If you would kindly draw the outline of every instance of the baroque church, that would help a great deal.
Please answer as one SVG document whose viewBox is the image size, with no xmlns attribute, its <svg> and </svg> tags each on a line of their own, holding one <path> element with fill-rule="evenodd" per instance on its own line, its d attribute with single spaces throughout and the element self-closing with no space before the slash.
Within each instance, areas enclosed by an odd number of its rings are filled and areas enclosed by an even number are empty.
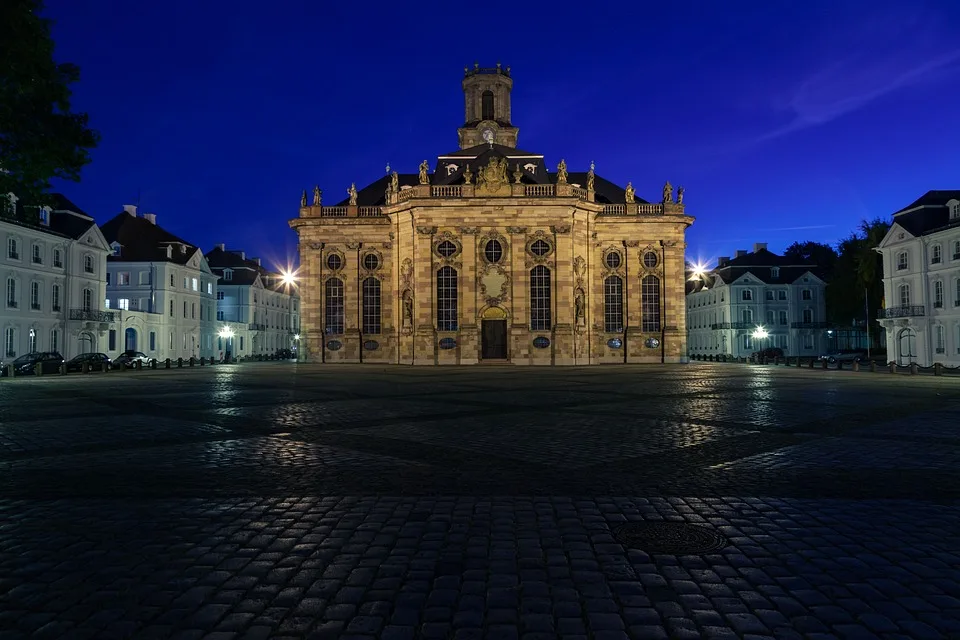
<svg viewBox="0 0 960 640">
<path fill-rule="evenodd" d="M 636 196 L 631 182 L 622 187 L 596 175 L 592 162 L 587 171 L 571 171 L 562 158 L 552 171 L 542 155 L 517 149 L 519 130 L 511 120 L 511 68 L 465 68 L 462 83 L 466 120 L 458 132 L 460 149 L 438 156 L 432 169 L 426 160 L 412 173 L 391 172 L 361 189 L 351 184 L 345 200 L 326 207 L 320 186 L 301 196 L 299 216 L 289 222 L 299 237 L 302 314 L 301 347 L 308 362 L 366 362 L 429 365 L 508 363 L 520 365 L 569 365 L 679 362 L 686 357 L 684 235 L 693 218 L 685 214 L 682 186 L 675 192 L 668 181 L 658 202 L 648 202 Z"/>
</svg>

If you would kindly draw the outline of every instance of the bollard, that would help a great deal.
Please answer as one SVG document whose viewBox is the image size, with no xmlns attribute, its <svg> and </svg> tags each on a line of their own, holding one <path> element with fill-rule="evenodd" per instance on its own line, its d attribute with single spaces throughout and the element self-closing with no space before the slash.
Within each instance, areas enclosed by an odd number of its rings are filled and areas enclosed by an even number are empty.
<svg viewBox="0 0 960 640">
<path fill-rule="evenodd" d="M 156 370 L 158 365 L 158 363 L 156 359 L 154 359 L 150 361 L 150 368 Z"/>
<path fill-rule="evenodd" d="M 796 366 L 799 368 L 803 367 L 802 366 L 801 358 L 798 356 L 796 360 Z"/>
<path fill-rule="evenodd" d="M 177 366 L 178 368 L 182 368 L 183 366 L 183 359 L 182 357 L 178 357 L 177 362 Z"/>
<path fill-rule="evenodd" d="M 838 360 L 836 364 L 836 369 L 838 370 L 842 370 L 843 368 L 843 362 L 839 360 Z"/>
<path fill-rule="evenodd" d="M 195 364 L 195 360 L 193 356 L 192 355 L 189 359 L 189 367 L 193 367 Z"/>
<path fill-rule="evenodd" d="M 38 377 L 42 376 L 42 364 L 39 362 L 35 364 L 34 369 L 34 375 Z"/>
<path fill-rule="evenodd" d="M 67 364 L 63 363 L 60 366 L 59 371 L 60 375 L 66 375 L 67 373 L 66 369 L 66 365 Z"/>
<path fill-rule="evenodd" d="M 869 365 L 869 369 L 871 373 L 875 373 L 877 369 L 875 361 L 870 361 Z"/>
<path fill-rule="evenodd" d="M 166 358 L 165 361 L 165 367 L 166 369 L 170 369 L 171 367 L 171 360 L 170 358 Z"/>
<path fill-rule="evenodd" d="M 937 376 L 942 376 L 943 365 L 938 362 L 934 364 L 934 375 Z"/>
<path fill-rule="evenodd" d="M 828 360 L 825 359 L 821 361 L 822 365 L 822 369 L 824 369 L 824 370 L 828 369 Z"/>
<path fill-rule="evenodd" d="M 89 371 L 89 363 L 85 361 L 81 363 L 81 373 L 85 374 L 90 372 Z"/>
<path fill-rule="evenodd" d="M 102 373 L 107 373 L 109 370 L 109 366 L 107 362 L 102 360 L 101 364 L 101 368 L 100 369 Z"/>
<path fill-rule="evenodd" d="M 916 375 L 918 372 L 918 367 L 917 363 L 911 363 L 910 366 L 910 375 Z"/>
<path fill-rule="evenodd" d="M 199 366 L 203 367 L 205 363 L 204 360 L 206 360 L 202 357 L 200 357 L 199 360 Z"/>
<path fill-rule="evenodd" d="M 888 367 L 889 367 L 889 371 L 892 375 L 896 373 L 896 364 L 894 361 L 890 361 Z"/>
<path fill-rule="evenodd" d="M 141 371 L 142 369 L 142 362 L 141 360 L 137 360 L 135 365 L 135 369 L 138 371 Z"/>
<path fill-rule="evenodd" d="M 854 361 L 852 365 L 852 370 L 857 373 L 860 369 L 860 365 L 859 361 Z"/>
</svg>

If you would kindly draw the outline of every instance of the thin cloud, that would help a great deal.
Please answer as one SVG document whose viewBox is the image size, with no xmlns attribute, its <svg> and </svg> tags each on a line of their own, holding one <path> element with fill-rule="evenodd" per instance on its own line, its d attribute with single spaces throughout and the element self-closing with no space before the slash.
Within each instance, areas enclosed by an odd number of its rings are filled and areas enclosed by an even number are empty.
<svg viewBox="0 0 960 640">
<path fill-rule="evenodd" d="M 791 231 L 812 230 L 833 228 L 837 225 L 811 225 L 809 226 L 802 226 L 788 227 L 772 228 L 758 229 L 758 231 L 773 232 Z"/>
</svg>

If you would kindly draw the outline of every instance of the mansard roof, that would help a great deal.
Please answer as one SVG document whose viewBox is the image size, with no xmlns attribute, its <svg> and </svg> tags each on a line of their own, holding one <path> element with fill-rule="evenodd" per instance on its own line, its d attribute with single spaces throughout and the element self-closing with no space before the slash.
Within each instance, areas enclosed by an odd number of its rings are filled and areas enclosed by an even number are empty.
<svg viewBox="0 0 960 640">
<path fill-rule="evenodd" d="M 47 205 L 51 210 L 49 217 L 49 225 L 40 225 L 37 206 L 18 200 L 16 204 L 14 216 L 2 216 L 1 220 L 20 226 L 76 240 L 82 237 L 96 224 L 93 218 L 87 214 L 63 195 L 59 193 L 52 193 L 47 198 Z"/>
<path fill-rule="evenodd" d="M 101 231 L 109 244 L 118 243 L 120 247 L 120 254 L 108 256 L 108 261 L 127 262 L 143 262 L 147 261 L 168 262 L 184 265 L 192 258 L 199 248 L 164 229 L 148 219 L 123 211 L 101 226 Z M 167 256 L 167 247 L 174 244 L 170 259 Z M 181 246 L 186 247 L 186 251 L 181 250 Z"/>
<path fill-rule="evenodd" d="M 706 279 L 712 282 L 716 278 L 726 284 L 731 284 L 746 275 L 752 276 L 764 284 L 773 285 L 789 285 L 794 284 L 805 275 L 810 274 L 823 281 L 823 277 L 816 264 L 807 263 L 776 254 L 764 248 L 753 251 L 731 259 L 704 275 Z M 703 290 L 703 282 L 701 281 L 688 288 L 688 293 L 697 292 Z M 778 270 L 776 278 L 772 275 L 774 267 Z"/>
<path fill-rule="evenodd" d="M 949 217 L 950 213 L 946 203 L 952 200 L 960 200 L 960 190 L 931 190 L 909 205 L 894 213 L 894 221 L 914 236 L 927 235 L 958 224 L 957 220 L 951 221 Z"/>
<path fill-rule="evenodd" d="M 219 245 L 205 255 L 212 272 L 218 275 L 218 285 L 253 285 L 259 276 L 264 287 L 283 293 L 291 293 L 284 290 L 284 285 L 280 283 L 281 275 L 264 267 L 255 259 L 246 257 L 245 252 L 234 250 L 228 250 Z M 224 280 L 223 272 L 228 269 L 232 271 L 231 280 Z"/>
</svg>

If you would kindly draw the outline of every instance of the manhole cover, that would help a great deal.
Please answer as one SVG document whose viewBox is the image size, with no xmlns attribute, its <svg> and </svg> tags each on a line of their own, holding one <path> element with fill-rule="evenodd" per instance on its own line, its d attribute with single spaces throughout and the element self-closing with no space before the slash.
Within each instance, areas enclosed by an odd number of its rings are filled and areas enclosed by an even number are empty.
<svg viewBox="0 0 960 640">
<path fill-rule="evenodd" d="M 634 522 L 618 526 L 613 532 L 616 539 L 625 546 L 652 553 L 673 554 L 701 554 L 715 551 L 727 546 L 728 542 L 724 536 L 712 529 L 692 524 L 673 522 Z"/>
</svg>

